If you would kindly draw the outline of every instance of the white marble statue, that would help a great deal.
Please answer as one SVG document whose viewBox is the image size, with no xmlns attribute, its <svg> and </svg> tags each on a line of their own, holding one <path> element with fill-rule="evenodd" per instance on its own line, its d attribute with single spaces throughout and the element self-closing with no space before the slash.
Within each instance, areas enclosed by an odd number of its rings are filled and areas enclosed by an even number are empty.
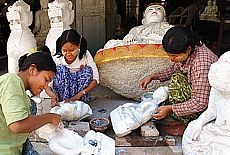
<svg viewBox="0 0 230 155">
<path fill-rule="evenodd" d="M 50 21 L 51 28 L 50 29 L 47 36 L 45 45 L 49 48 L 52 54 L 54 54 L 56 49 L 56 41 L 61 35 L 64 30 L 68 30 L 72 28 L 69 26 L 73 23 L 74 19 L 74 11 L 72 8 L 72 2 L 68 0 L 56 0 L 51 3 L 48 4 L 48 14 Z"/>
<path fill-rule="evenodd" d="M 189 123 L 187 128 L 184 133 L 182 141 L 182 149 L 184 154 L 189 155 L 229 155 L 230 147 L 229 141 L 230 137 L 230 117 L 229 113 L 230 109 L 230 80 L 229 82 L 230 76 L 230 50 L 221 56 L 218 61 L 211 65 L 208 76 L 211 87 L 212 86 L 210 94 L 208 107 L 207 110 L 202 113 L 199 118 Z"/>
<path fill-rule="evenodd" d="M 32 13 L 30 10 L 30 6 L 27 4 L 22 0 L 17 0 L 12 6 L 8 7 L 8 12 L 6 13 L 7 19 L 9 22 L 10 27 L 11 31 L 7 44 L 8 65 L 8 72 L 13 73 L 18 73 L 19 70 L 18 65 L 18 61 L 21 56 L 25 54 L 30 52 L 31 49 L 36 49 L 36 41 L 33 34 L 29 28 L 29 27 L 32 23 L 33 18 Z"/>
<path fill-rule="evenodd" d="M 50 124 L 47 124 L 40 128 L 35 131 L 36 134 L 41 138 L 43 138 L 47 140 L 49 144 L 49 149 L 53 152 L 58 155 L 93 155 L 91 154 L 98 155 L 115 155 L 115 141 L 111 138 L 102 133 L 93 131 L 93 130 L 88 131 L 84 137 L 82 137 L 75 132 L 71 130 L 65 129 L 67 128 L 59 129 L 61 128 L 56 128 Z"/>
<path fill-rule="evenodd" d="M 112 39 L 107 42 L 104 46 L 104 49 L 111 48 L 117 46 L 127 45 L 132 44 L 141 44 L 139 43 L 146 44 L 161 44 L 164 35 L 169 28 L 173 26 L 166 22 L 166 16 L 165 9 L 160 5 L 152 5 L 150 4 L 145 10 L 143 15 L 142 24 L 144 24 L 136 27 L 133 27 L 129 32 L 123 39 L 124 40 L 118 40 Z"/>
<path fill-rule="evenodd" d="M 79 121 L 87 117 L 92 115 L 92 111 L 89 105 L 81 101 L 74 101 L 76 102 L 63 103 L 65 102 L 60 102 L 60 106 L 56 106 L 51 109 L 50 113 L 56 113 L 62 116 L 62 120 L 70 121 L 77 120 Z"/>
<path fill-rule="evenodd" d="M 166 87 L 159 87 L 158 89 L 153 92 L 153 97 L 151 100 L 147 99 L 138 104 L 139 103 L 127 103 L 119 106 L 110 113 L 111 121 L 113 129 L 115 133 L 118 137 L 122 137 L 130 133 L 134 130 L 141 126 L 141 125 L 145 123 L 151 118 L 151 113 L 158 108 L 158 104 L 164 101 L 168 98 L 168 88 Z"/>
<path fill-rule="evenodd" d="M 35 36 L 35 38 L 37 42 L 37 47 L 39 48 L 45 45 L 45 40 L 50 28 L 50 21 L 48 15 L 48 4 L 49 0 L 40 0 L 41 9 L 36 12 L 35 17 L 35 25 L 33 29 L 33 31 L 32 31 Z"/>
</svg>

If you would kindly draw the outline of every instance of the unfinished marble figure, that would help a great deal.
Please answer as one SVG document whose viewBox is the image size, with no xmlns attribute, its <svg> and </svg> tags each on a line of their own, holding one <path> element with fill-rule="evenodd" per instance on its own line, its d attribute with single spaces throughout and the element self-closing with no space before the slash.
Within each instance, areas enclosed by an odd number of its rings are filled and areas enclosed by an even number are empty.
<svg viewBox="0 0 230 155">
<path fill-rule="evenodd" d="M 138 43 L 147 44 L 161 44 L 164 35 L 169 28 L 173 26 L 166 22 L 166 13 L 164 7 L 160 5 L 154 3 L 150 3 L 146 8 L 143 15 L 142 24 L 144 24 L 136 27 L 133 27 L 129 32 L 123 39 L 124 40 L 117 40 L 113 39 L 108 41 L 104 46 L 104 49 L 111 48 L 117 46 L 127 45 L 132 44 L 140 44 Z"/>
<path fill-rule="evenodd" d="M 59 155 L 93 155 L 91 154 L 100 155 L 115 155 L 115 141 L 111 138 L 102 133 L 98 132 L 94 132 L 93 130 L 88 131 L 84 137 L 82 137 L 75 132 L 71 130 L 69 130 L 65 128 L 56 128 L 50 124 L 47 124 L 40 128 L 35 131 L 38 136 L 45 139 L 49 142 L 49 149 L 53 152 Z"/>
<path fill-rule="evenodd" d="M 121 105 L 112 111 L 110 114 L 112 126 L 115 133 L 118 137 L 122 137 L 130 133 L 134 130 L 141 126 L 143 124 L 147 122 L 151 117 L 152 112 L 158 108 L 158 104 L 168 99 L 168 87 L 166 86 L 164 87 L 160 87 L 156 90 L 153 93 L 153 97 L 151 100 L 147 99 L 138 104 L 139 103 L 128 103 Z"/>
<path fill-rule="evenodd" d="M 51 109 L 50 113 L 56 113 L 62 116 L 62 120 L 70 121 L 77 120 L 79 121 L 91 115 L 92 115 L 92 111 L 89 105 L 81 101 L 74 101 L 76 102 L 63 103 L 65 102 L 60 102 L 60 106 L 56 106 Z"/>
<path fill-rule="evenodd" d="M 230 76 L 230 50 L 221 56 L 218 61 L 211 65 L 208 76 L 209 81 L 211 86 L 212 86 L 210 94 L 208 107 L 207 110 L 202 113 L 199 118 L 189 123 L 187 128 L 184 133 L 182 141 L 182 149 L 184 154 L 189 155 L 208 155 L 215 154 L 228 155 L 230 148 L 229 142 L 230 136 L 230 117 L 229 113 L 230 109 L 230 84 L 229 80 Z"/>
<path fill-rule="evenodd" d="M 8 7 L 8 12 L 6 13 L 7 19 L 9 22 L 11 32 L 7 42 L 7 46 L 8 64 L 8 72 L 11 73 L 17 73 L 19 72 L 18 63 L 19 58 L 23 55 L 30 52 L 31 49 L 36 49 L 36 41 L 33 34 L 29 28 L 29 27 L 32 23 L 33 18 L 32 13 L 30 10 L 30 6 L 27 4 L 22 0 L 17 0 L 12 6 Z"/>
</svg>

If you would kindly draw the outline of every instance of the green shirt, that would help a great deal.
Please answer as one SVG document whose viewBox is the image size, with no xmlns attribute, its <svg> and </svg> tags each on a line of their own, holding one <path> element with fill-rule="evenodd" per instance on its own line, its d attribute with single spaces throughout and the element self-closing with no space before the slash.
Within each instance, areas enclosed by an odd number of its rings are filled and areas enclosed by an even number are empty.
<svg viewBox="0 0 230 155">
<path fill-rule="evenodd" d="M 24 134 L 19 134 L 13 133 L 10 129 L 8 125 L 14 122 L 22 120 L 26 118 L 27 118 L 30 113 L 30 99 L 26 93 L 22 79 L 16 74 L 11 73 L 7 73 L 1 76 L 0 77 L 0 155 L 21 155 L 23 142 L 24 143 L 28 137 L 28 133 Z"/>
</svg>

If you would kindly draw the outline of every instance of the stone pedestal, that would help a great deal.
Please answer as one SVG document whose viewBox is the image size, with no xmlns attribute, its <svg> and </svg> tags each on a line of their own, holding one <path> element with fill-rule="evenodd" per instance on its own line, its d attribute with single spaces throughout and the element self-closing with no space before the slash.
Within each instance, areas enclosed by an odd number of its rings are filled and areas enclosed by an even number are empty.
<svg viewBox="0 0 230 155">
<path fill-rule="evenodd" d="M 147 122 L 141 126 L 141 136 L 145 137 L 150 136 L 159 136 L 159 132 L 156 127 L 154 123 L 151 121 L 149 121 Z"/>
</svg>

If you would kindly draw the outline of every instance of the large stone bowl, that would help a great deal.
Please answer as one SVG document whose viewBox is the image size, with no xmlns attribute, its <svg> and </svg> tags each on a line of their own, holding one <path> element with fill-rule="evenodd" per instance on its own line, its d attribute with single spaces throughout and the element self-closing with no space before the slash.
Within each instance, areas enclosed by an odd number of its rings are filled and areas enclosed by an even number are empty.
<svg viewBox="0 0 230 155">
<path fill-rule="evenodd" d="M 141 90 L 139 84 L 140 80 L 148 75 L 165 68 L 172 64 L 167 54 L 163 49 L 162 45 L 158 44 L 136 44 L 132 45 L 120 46 L 108 49 L 101 50 L 96 53 L 94 60 L 98 67 L 100 79 L 100 83 L 101 85 L 109 88 L 115 92 L 127 98 L 130 98 L 140 102 L 141 97 L 145 92 L 149 91 L 151 92 L 157 89 L 158 87 L 167 85 L 169 82 L 162 82 L 154 80 L 150 83 L 145 91 Z"/>
</svg>

